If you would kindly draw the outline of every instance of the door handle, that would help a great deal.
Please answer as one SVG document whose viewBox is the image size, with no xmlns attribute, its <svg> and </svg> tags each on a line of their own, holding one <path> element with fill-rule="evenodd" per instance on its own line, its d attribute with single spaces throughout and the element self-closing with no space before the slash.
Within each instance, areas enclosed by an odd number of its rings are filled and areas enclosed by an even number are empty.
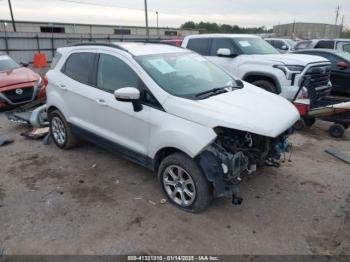
<svg viewBox="0 0 350 262">
<path fill-rule="evenodd" d="M 107 106 L 107 104 L 105 100 L 103 99 L 96 99 L 96 101 L 99 105 L 106 106 Z"/>
<path fill-rule="evenodd" d="M 67 91 L 67 89 L 66 85 L 62 84 L 57 85 L 60 86 L 58 87 L 65 91 Z"/>
</svg>

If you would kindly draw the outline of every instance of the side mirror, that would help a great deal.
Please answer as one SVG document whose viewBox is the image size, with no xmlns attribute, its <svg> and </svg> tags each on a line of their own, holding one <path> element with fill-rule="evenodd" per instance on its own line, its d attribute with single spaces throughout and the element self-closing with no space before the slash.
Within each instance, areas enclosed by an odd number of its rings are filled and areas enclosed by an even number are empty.
<svg viewBox="0 0 350 262">
<path fill-rule="evenodd" d="M 283 45 L 281 48 L 281 50 L 286 50 L 284 51 L 288 50 L 288 46 L 287 45 Z"/>
<path fill-rule="evenodd" d="M 28 67 L 29 65 L 29 63 L 24 61 L 21 61 L 20 64 L 24 67 Z"/>
<path fill-rule="evenodd" d="M 230 49 L 226 48 L 221 48 L 217 50 L 217 56 L 222 57 L 234 57 L 238 55 L 232 53 Z"/>
<path fill-rule="evenodd" d="M 349 67 L 348 63 L 347 63 L 344 61 L 340 61 L 337 63 L 337 67 L 341 69 L 342 70 L 344 70 L 348 68 Z"/>
<path fill-rule="evenodd" d="M 131 102 L 133 105 L 135 113 L 136 112 L 138 112 L 142 110 L 142 105 L 140 102 L 140 96 L 141 98 L 140 92 L 137 88 L 133 87 L 125 87 L 119 89 L 114 92 L 114 95 L 117 101 L 126 102 Z"/>
</svg>

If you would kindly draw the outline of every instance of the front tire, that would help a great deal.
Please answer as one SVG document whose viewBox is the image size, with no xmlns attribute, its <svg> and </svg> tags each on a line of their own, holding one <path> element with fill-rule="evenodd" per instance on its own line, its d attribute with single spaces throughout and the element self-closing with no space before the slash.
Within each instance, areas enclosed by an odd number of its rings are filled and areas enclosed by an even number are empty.
<svg viewBox="0 0 350 262">
<path fill-rule="evenodd" d="M 182 153 L 174 153 L 163 160 L 160 165 L 158 171 L 158 177 L 163 190 L 170 202 L 176 206 L 186 211 L 196 213 L 204 210 L 211 205 L 213 197 L 212 187 L 194 160 Z"/>
<path fill-rule="evenodd" d="M 277 94 L 277 90 L 276 86 L 272 83 L 266 80 L 258 80 L 253 82 L 252 83 L 252 84 L 261 88 L 267 91 L 272 93 Z"/>
<path fill-rule="evenodd" d="M 62 113 L 57 110 L 55 110 L 50 113 L 49 117 L 50 123 L 50 132 L 53 139 L 55 143 L 59 148 L 64 149 L 69 149 L 74 147 L 77 143 L 78 142 L 76 137 L 75 136 L 72 132 L 65 118 L 62 114 Z"/>
</svg>

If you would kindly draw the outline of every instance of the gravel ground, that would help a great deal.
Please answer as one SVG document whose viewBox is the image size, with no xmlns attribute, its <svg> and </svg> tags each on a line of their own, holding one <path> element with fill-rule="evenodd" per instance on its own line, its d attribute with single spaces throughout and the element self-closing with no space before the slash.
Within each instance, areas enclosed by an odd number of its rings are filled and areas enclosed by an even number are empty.
<svg viewBox="0 0 350 262">
<path fill-rule="evenodd" d="M 332 146 L 350 154 L 350 131 L 341 139 L 330 138 L 327 132 L 328 124 L 321 122 L 306 130 L 291 137 L 294 147 L 292 162 L 285 162 L 281 168 L 264 168 L 241 184 L 241 195 L 244 200 L 242 206 L 232 206 L 229 199 L 217 199 L 207 211 L 200 214 L 191 214 L 178 210 L 169 203 L 161 204 L 160 200 L 164 197 L 155 176 L 147 170 L 120 157 L 88 143 L 81 143 L 77 148 L 67 151 L 60 150 L 52 143 L 46 147 L 41 141 L 29 141 L 19 135 L 27 127 L 7 122 L 4 115 L 0 113 L 0 136 L 14 138 L 14 143 L 0 148 L 0 250 L 4 250 L 5 254 L 188 254 L 350 254 L 350 165 L 334 158 L 323 151 Z"/>
</svg>

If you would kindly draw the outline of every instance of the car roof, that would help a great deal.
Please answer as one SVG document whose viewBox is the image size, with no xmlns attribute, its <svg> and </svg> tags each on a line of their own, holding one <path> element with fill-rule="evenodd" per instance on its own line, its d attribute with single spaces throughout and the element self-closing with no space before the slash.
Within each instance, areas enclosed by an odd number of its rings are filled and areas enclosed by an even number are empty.
<svg viewBox="0 0 350 262">
<path fill-rule="evenodd" d="M 89 49 L 94 48 L 94 49 L 98 48 L 105 49 L 118 49 L 128 53 L 133 56 L 152 55 L 169 53 L 192 52 L 189 50 L 178 47 L 166 44 L 157 43 L 135 42 L 113 42 L 111 43 L 76 43 L 72 45 L 64 47 L 58 48 L 59 51 L 65 52 L 76 49 Z"/>
<path fill-rule="evenodd" d="M 336 54 L 334 53 L 339 53 L 339 50 L 330 49 L 318 48 L 312 48 L 307 49 L 301 49 L 294 52 L 323 52 L 332 53 Z"/>
<path fill-rule="evenodd" d="M 166 44 L 151 43 L 133 42 L 117 42 L 116 44 L 135 56 L 148 55 L 152 55 L 168 53 L 169 53 L 191 52 L 190 51 L 182 48 Z"/>
<path fill-rule="evenodd" d="M 185 37 L 190 39 L 195 38 L 218 38 L 216 37 L 225 38 L 242 38 L 240 37 L 249 38 L 260 38 L 259 36 L 247 34 L 202 34 L 198 35 L 193 35 Z"/>
</svg>

